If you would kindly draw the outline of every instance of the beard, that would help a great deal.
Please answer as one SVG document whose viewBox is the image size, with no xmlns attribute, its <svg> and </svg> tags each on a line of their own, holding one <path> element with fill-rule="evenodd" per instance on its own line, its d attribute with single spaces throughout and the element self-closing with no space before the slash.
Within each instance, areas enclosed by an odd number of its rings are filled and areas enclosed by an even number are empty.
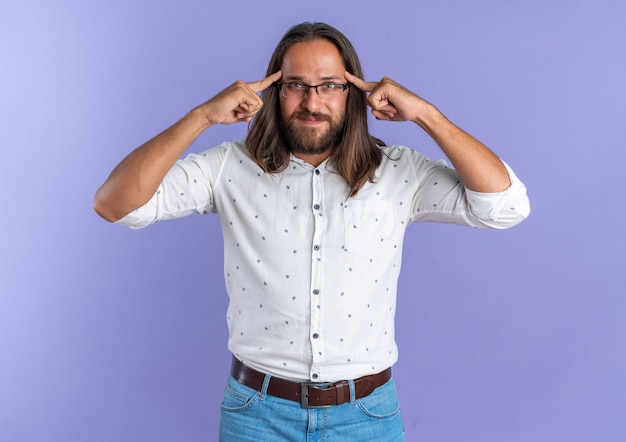
<svg viewBox="0 0 626 442">
<path fill-rule="evenodd" d="M 333 121 L 331 117 L 320 113 L 303 111 L 301 112 L 296 112 L 289 116 L 286 122 L 285 117 L 281 118 L 280 123 L 281 132 L 287 145 L 288 150 L 306 155 L 321 154 L 333 149 L 338 146 L 344 135 L 344 128 L 345 116 L 338 122 Z M 311 117 L 321 120 L 326 121 L 329 125 L 325 132 L 320 133 L 320 128 L 314 127 L 303 127 L 298 125 L 298 119 Z"/>
</svg>

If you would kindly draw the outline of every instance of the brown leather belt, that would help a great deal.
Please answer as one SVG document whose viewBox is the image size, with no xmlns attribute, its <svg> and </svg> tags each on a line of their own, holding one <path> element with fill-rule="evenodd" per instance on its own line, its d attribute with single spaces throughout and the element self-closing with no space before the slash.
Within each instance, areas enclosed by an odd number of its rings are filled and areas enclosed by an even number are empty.
<svg viewBox="0 0 626 442">
<path fill-rule="evenodd" d="M 341 404 L 350 401 L 350 390 L 348 381 L 341 381 L 333 383 L 314 383 L 306 382 L 302 383 L 294 382 L 271 376 L 267 390 L 267 394 L 300 403 L 303 408 L 322 408 Z M 248 367 L 233 356 L 231 371 L 231 376 L 240 383 L 261 392 L 265 377 L 265 374 Z M 355 392 L 355 399 L 359 399 L 367 396 L 391 379 L 391 367 L 384 371 L 374 375 L 365 376 L 354 380 Z"/>
</svg>

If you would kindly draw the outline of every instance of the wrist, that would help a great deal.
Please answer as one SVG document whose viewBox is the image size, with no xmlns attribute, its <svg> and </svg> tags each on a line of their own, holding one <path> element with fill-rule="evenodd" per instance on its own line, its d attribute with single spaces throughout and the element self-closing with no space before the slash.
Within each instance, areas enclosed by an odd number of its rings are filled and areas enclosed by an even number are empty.
<svg viewBox="0 0 626 442">
<path fill-rule="evenodd" d="M 415 115 L 411 120 L 412 121 L 428 132 L 435 129 L 437 127 L 442 123 L 447 122 L 446 117 L 433 105 L 425 101 L 423 101 L 420 106 Z"/>
<path fill-rule="evenodd" d="M 204 107 L 204 104 L 194 108 L 185 115 L 184 119 L 194 128 L 194 132 L 201 132 L 209 128 L 215 124 L 212 122 L 209 114 Z"/>
</svg>

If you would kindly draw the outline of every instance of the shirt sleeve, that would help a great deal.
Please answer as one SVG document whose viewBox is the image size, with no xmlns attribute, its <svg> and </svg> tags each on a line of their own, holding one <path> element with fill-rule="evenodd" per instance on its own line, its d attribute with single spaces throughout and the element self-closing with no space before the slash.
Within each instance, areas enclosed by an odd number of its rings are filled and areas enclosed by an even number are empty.
<svg viewBox="0 0 626 442">
<path fill-rule="evenodd" d="M 510 178 L 511 184 L 507 189 L 501 192 L 487 193 L 475 192 L 463 186 L 457 172 L 446 165 L 444 161 L 422 161 L 416 167 L 416 178 L 419 184 L 413 203 L 413 217 L 412 222 L 424 221 L 457 224 L 480 228 L 506 229 L 517 225 L 529 216 L 530 206 L 525 186 L 506 162 L 502 161 Z"/>
<path fill-rule="evenodd" d="M 219 178 L 219 173 L 228 152 L 228 146 L 224 144 L 199 154 L 190 154 L 182 160 L 178 160 L 166 175 L 156 192 L 148 202 L 116 222 L 116 223 L 134 229 L 140 229 L 159 221 L 179 218 L 194 214 L 207 214 L 215 211 L 214 200 L 214 190 Z"/>
<path fill-rule="evenodd" d="M 525 185 L 518 178 L 508 164 L 503 161 L 510 178 L 511 184 L 507 189 L 502 192 L 492 193 L 486 193 L 476 192 L 466 188 L 465 189 L 466 196 L 472 213 L 477 219 L 481 221 L 482 226 L 487 227 L 502 229 L 515 226 L 527 218 L 530 213 L 530 205 Z"/>
</svg>

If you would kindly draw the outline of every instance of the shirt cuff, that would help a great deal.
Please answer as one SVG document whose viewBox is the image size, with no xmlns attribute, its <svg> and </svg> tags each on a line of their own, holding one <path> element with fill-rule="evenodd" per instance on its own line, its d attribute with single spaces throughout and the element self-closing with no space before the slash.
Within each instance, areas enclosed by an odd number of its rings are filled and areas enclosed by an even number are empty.
<svg viewBox="0 0 626 442">
<path fill-rule="evenodd" d="M 501 192 L 489 193 L 476 192 L 466 188 L 467 197 L 473 214 L 480 219 L 486 222 L 490 227 L 499 228 L 506 228 L 514 226 L 528 217 L 530 212 L 530 207 L 524 184 L 519 180 L 511 168 L 502 160 L 510 179 L 511 185 L 507 189 Z"/>
<path fill-rule="evenodd" d="M 155 195 L 144 205 L 136 209 L 114 223 L 136 230 L 146 227 L 156 222 L 156 192 Z"/>
</svg>

